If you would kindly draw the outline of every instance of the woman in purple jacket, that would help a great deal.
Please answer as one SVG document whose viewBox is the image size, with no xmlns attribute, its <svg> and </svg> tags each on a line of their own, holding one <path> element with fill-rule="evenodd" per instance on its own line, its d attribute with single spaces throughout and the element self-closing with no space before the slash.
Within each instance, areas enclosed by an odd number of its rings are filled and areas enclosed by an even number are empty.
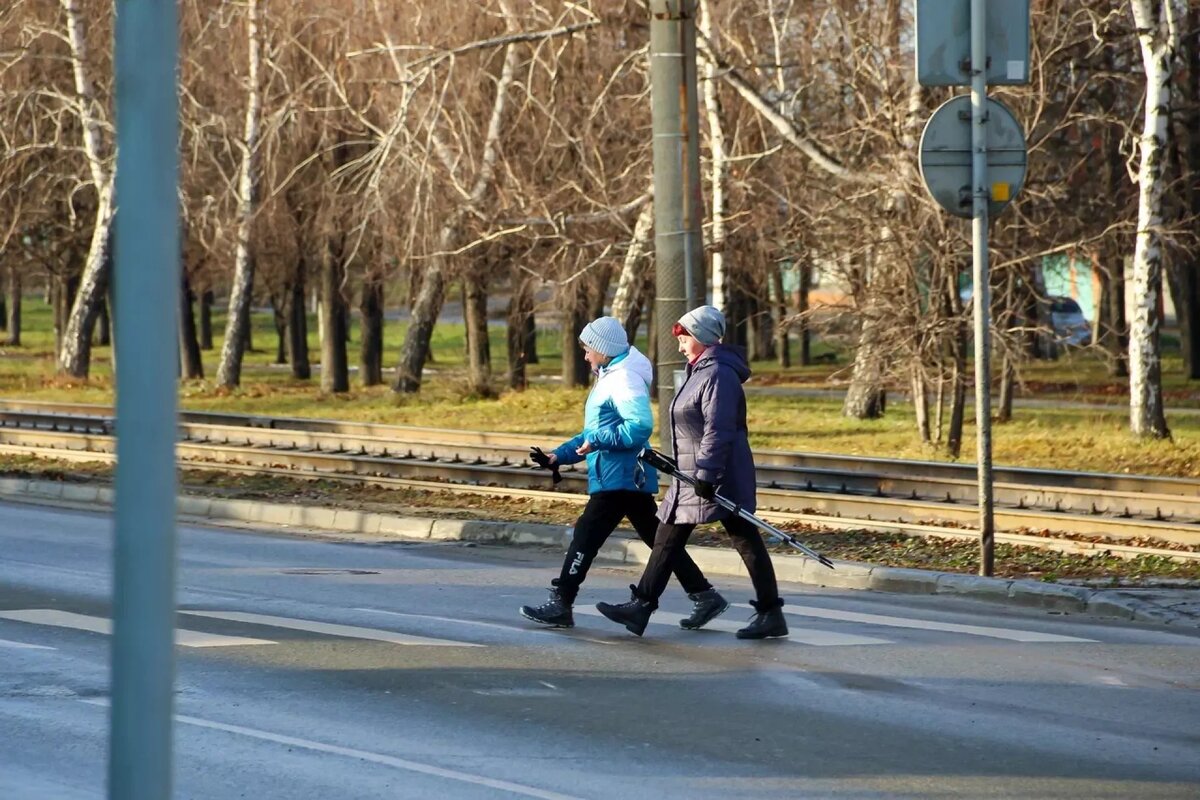
<svg viewBox="0 0 1200 800">
<path fill-rule="evenodd" d="M 680 472 L 696 477 L 695 489 L 674 479 L 658 511 L 659 523 L 652 554 L 638 585 L 632 587 L 631 601 L 621 604 L 598 603 L 599 612 L 641 636 L 670 578 L 672 566 L 697 524 L 720 521 L 744 561 L 758 597 L 752 603 L 757 613 L 749 625 L 736 633 L 739 639 L 758 639 L 788 635 L 772 562 L 762 537 L 753 525 L 713 502 L 716 492 L 753 513 L 756 505 L 755 469 L 747 435 L 745 394 L 741 386 L 751 372 L 740 350 L 720 343 L 725 331 L 725 319 L 717 308 L 704 305 L 685 314 L 673 328 L 682 354 L 688 359 L 686 378 L 670 406 L 673 450 Z"/>
</svg>

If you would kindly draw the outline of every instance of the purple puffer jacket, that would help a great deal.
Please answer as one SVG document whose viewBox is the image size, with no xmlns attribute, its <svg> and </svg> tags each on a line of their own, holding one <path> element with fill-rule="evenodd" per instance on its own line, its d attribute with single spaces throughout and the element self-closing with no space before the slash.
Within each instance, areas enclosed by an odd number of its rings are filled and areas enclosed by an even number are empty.
<svg viewBox="0 0 1200 800">
<path fill-rule="evenodd" d="M 670 405 L 674 454 L 682 473 L 716 484 L 718 493 L 753 513 L 756 506 L 756 482 L 753 458 L 748 442 L 746 400 L 741 384 L 750 377 L 751 371 L 739 348 L 723 345 L 714 345 L 705 351 L 694 365 L 688 367 L 686 380 Z M 673 480 L 659 508 L 659 521 L 679 524 L 708 522 L 727 518 L 731 513 L 712 502 L 699 498 L 691 487 Z"/>
</svg>

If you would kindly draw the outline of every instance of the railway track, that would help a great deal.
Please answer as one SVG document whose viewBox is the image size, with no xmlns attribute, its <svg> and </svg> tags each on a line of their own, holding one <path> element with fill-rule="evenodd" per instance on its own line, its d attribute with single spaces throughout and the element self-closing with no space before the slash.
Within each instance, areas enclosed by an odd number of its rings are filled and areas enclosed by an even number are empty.
<svg viewBox="0 0 1200 800">
<path fill-rule="evenodd" d="M 532 468 L 525 457 L 531 444 L 546 445 L 545 437 L 321 420 L 185 412 L 181 414 L 178 454 L 182 464 L 307 476 L 333 476 L 436 486 L 448 491 L 470 487 L 472 491 L 545 493 L 546 473 Z M 834 527 L 919 528 L 926 534 L 974 536 L 973 532 L 954 528 L 977 523 L 976 492 L 972 466 L 951 464 L 756 450 L 760 507 L 789 518 L 817 520 Z M 1051 530 L 1102 538 L 1138 550 L 1137 543 L 1150 538 L 1196 549 L 1200 559 L 1200 480 L 1029 469 L 996 469 L 996 529 L 1002 532 Z M 109 456 L 115 448 L 111 410 L 100 406 L 0 402 L 0 449 L 56 457 Z M 580 469 L 565 469 L 563 488 L 582 495 L 586 477 Z"/>
</svg>

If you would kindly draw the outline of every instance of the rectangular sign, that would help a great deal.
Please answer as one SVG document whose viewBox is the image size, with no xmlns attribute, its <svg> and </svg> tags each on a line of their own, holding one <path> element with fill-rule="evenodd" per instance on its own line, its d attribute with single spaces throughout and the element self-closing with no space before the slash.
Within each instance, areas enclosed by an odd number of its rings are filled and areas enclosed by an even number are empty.
<svg viewBox="0 0 1200 800">
<path fill-rule="evenodd" d="M 927 86 L 970 86 L 970 0 L 916 0 L 916 57 L 918 83 Z M 987 83 L 993 85 L 1027 84 L 1029 80 L 1030 23 L 1029 0 L 988 0 L 986 41 L 987 59 Z"/>
</svg>

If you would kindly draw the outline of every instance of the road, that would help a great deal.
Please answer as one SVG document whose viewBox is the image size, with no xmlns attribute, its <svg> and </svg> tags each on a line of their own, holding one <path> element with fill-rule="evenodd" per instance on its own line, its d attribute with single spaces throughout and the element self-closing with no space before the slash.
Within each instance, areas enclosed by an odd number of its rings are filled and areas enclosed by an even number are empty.
<svg viewBox="0 0 1200 800">
<path fill-rule="evenodd" d="M 712 631 L 682 632 L 670 615 L 686 613 L 688 601 L 674 585 L 643 640 L 588 612 L 595 600 L 623 598 L 632 573 L 597 568 L 583 590 L 574 631 L 533 629 L 514 613 L 521 603 L 541 600 L 559 556 L 546 550 L 346 541 L 188 526 L 181 528 L 174 781 L 179 798 L 853 798 L 1194 798 L 1200 795 L 1200 631 L 1136 625 L 934 597 L 860 593 L 784 585 L 792 636 L 788 641 L 738 642 L 730 633 L 752 612 L 739 604 Z M 0 503 L 0 798 L 104 798 L 111 538 L 107 515 Z M 750 597 L 748 580 L 719 576 L 715 582 L 741 604 Z"/>
</svg>

